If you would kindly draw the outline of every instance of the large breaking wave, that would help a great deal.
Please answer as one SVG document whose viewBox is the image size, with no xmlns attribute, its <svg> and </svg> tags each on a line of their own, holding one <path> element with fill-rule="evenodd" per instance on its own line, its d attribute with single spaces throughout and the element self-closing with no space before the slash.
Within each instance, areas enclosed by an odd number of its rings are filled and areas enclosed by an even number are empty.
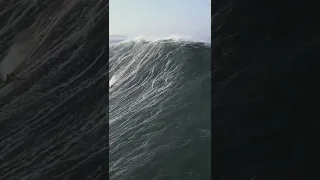
<svg viewBox="0 0 320 180">
<path fill-rule="evenodd" d="M 211 133 L 210 124 L 210 63 L 211 59 L 210 44 L 188 41 L 177 38 L 158 39 L 151 41 L 140 37 L 115 44 L 109 46 L 109 60 L 110 66 L 109 83 L 110 87 L 109 92 L 110 156 L 110 179 L 140 179 L 206 179 L 210 178 L 210 137 Z"/>
</svg>

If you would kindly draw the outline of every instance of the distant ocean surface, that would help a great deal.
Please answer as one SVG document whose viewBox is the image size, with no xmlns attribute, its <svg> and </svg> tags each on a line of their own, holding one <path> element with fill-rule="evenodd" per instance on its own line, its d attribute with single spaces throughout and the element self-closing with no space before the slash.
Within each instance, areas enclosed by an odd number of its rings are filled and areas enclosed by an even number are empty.
<svg viewBox="0 0 320 180">
<path fill-rule="evenodd" d="M 140 38 L 126 40 L 110 39 L 109 52 L 109 139 L 110 143 L 109 160 L 109 178 L 114 180 L 211 180 L 211 112 L 211 84 L 210 74 L 211 68 L 211 45 L 207 43 L 190 41 L 174 38 L 167 38 L 152 40 Z"/>
</svg>

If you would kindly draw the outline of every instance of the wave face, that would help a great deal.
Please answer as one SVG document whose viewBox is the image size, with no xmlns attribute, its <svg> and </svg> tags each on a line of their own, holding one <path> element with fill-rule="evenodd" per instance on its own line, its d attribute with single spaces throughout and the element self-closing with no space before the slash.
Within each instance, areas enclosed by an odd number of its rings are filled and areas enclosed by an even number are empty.
<svg viewBox="0 0 320 180">
<path fill-rule="evenodd" d="M 108 54 L 108 29 L 106 25 L 108 21 L 108 8 L 107 1 L 85 0 L 54 0 L 17 0 L 10 1 L 0 0 L 0 37 L 1 41 L 0 52 L 0 68 L 2 77 L 11 72 L 21 79 L 1 84 L 0 91 L 0 179 L 7 180 L 23 179 L 28 180 L 81 180 L 108 179 L 108 173 Z"/>
<path fill-rule="evenodd" d="M 211 50 L 208 44 L 169 39 L 151 41 L 141 40 L 128 40 L 109 47 L 109 61 L 110 65 L 109 84 L 109 103 L 110 147 L 109 158 L 110 178 L 114 180 L 122 180 L 135 179 L 139 180 L 162 179 L 211 179 L 210 170 L 211 135 L 210 98 L 210 72 Z"/>
</svg>

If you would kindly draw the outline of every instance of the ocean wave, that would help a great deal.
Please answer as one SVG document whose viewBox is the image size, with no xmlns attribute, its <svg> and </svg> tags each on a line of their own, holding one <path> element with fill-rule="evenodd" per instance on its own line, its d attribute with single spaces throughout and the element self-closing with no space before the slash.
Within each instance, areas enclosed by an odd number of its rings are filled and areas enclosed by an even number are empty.
<svg viewBox="0 0 320 180">
<path fill-rule="evenodd" d="M 200 42 L 194 42 L 170 38 L 151 40 L 139 37 L 109 47 L 109 83 L 110 87 L 109 91 L 110 157 L 110 179 L 133 179 L 172 178 L 176 177 L 204 179 L 210 176 L 210 158 L 206 155 L 210 154 L 210 67 L 211 57 L 210 45 Z M 186 170 L 180 169 L 192 160 L 200 162 Z M 203 156 L 192 157 L 191 154 L 204 152 Z M 183 151 L 191 153 L 187 155 L 182 153 Z M 199 164 L 203 169 L 198 169 Z M 177 159 L 173 163 L 171 159 Z"/>
</svg>

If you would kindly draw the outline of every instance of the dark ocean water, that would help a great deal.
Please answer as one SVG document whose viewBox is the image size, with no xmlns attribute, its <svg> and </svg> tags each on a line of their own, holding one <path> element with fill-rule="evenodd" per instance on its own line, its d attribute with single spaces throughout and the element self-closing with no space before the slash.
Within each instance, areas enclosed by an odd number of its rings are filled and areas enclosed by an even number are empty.
<svg viewBox="0 0 320 180">
<path fill-rule="evenodd" d="M 0 73 L 3 78 L 9 73 L 14 73 L 17 79 L 1 85 L 0 94 L 0 180 L 55 180 L 108 179 L 108 174 L 108 71 L 108 18 L 107 14 L 108 10 L 107 1 L 85 0 L 74 0 L 70 1 L 64 0 L 34 0 L 12 1 L 0 0 Z"/>
<path fill-rule="evenodd" d="M 110 147 L 109 158 L 110 178 L 114 180 L 127 180 L 131 179 L 140 180 L 163 180 L 168 179 L 195 180 L 211 179 L 211 155 L 211 120 L 210 113 L 211 107 L 210 102 L 211 98 L 210 87 L 211 54 L 210 45 L 205 43 L 168 39 L 153 41 L 141 40 L 129 40 L 109 47 L 110 79 L 109 101 Z"/>
</svg>

